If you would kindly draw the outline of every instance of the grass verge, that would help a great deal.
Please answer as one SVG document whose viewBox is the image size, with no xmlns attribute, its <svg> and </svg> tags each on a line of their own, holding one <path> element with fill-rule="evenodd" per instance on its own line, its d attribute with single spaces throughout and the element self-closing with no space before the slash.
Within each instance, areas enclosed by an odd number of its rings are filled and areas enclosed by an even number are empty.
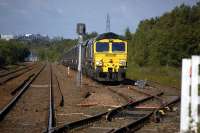
<svg viewBox="0 0 200 133">
<path fill-rule="evenodd" d="M 181 78 L 181 69 L 179 68 L 170 67 L 156 66 L 153 67 L 151 66 L 140 67 L 136 65 L 132 64 L 131 63 L 128 67 L 127 72 L 127 78 L 133 79 L 136 80 L 147 80 L 154 81 L 166 86 L 171 86 L 175 87 L 180 88 Z"/>
</svg>

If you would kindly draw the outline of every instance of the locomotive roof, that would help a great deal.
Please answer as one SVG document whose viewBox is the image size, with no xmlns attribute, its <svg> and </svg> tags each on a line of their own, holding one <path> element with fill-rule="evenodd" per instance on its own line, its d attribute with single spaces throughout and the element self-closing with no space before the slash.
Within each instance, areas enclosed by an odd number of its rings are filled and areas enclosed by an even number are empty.
<svg viewBox="0 0 200 133">
<path fill-rule="evenodd" d="M 122 36 L 116 34 L 112 32 L 109 32 L 101 34 L 96 37 L 96 40 L 109 39 L 117 39 L 124 40 L 126 39 Z"/>
</svg>

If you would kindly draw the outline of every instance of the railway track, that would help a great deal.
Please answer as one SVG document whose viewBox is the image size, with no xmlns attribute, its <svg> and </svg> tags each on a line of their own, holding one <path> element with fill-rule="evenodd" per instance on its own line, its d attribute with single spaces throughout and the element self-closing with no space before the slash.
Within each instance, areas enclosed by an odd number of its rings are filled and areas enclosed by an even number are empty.
<svg viewBox="0 0 200 133">
<path fill-rule="evenodd" d="M 160 117 L 165 109 L 165 108 L 178 101 L 180 97 L 175 97 L 175 98 L 167 101 L 163 96 L 163 92 L 159 91 L 150 92 L 145 89 L 138 89 L 129 85 L 106 86 L 94 83 L 89 84 L 80 89 L 73 89 L 76 85 L 73 76 L 69 79 L 65 78 L 66 70 L 60 71 L 55 65 L 52 69 L 51 65 L 47 65 L 45 71 L 41 70 L 42 74 L 38 74 L 38 78 L 32 81 L 36 74 L 30 74 L 22 84 L 11 92 L 16 102 L 10 102 L 10 104 L 7 111 L 1 110 L 0 117 L 0 132 L 46 132 L 50 133 L 59 132 L 97 132 L 95 133 L 102 132 L 112 133 L 119 132 L 133 132 L 137 130 L 153 118 L 155 122 L 159 122 L 161 119 Z M 113 99 L 124 99 L 120 101 L 116 100 L 112 107 L 112 102 L 105 103 L 105 107 L 101 102 L 96 104 L 91 107 L 83 106 L 80 103 L 88 98 L 84 98 L 83 93 L 90 91 L 93 98 L 99 94 L 103 93 L 107 94 L 101 96 L 108 96 L 111 94 Z M 73 101 L 65 103 L 65 108 L 58 107 L 58 105 L 63 106 L 65 101 L 71 100 Z M 18 94 L 20 98 L 15 98 Z M 91 87 L 86 90 L 85 91 L 86 87 Z M 24 86 L 28 87 L 24 90 Z M 91 99 L 87 102 L 92 102 Z M 13 125 L 10 127 L 10 122 Z M 135 96 L 137 97 L 131 97 L 131 95 Z M 150 104 L 155 102 L 156 104 Z M 60 87 L 59 81 L 61 85 Z"/>
<path fill-rule="evenodd" d="M 143 89 L 134 89 L 138 87 L 131 87 L 135 84 L 131 81 L 132 82 L 116 85 L 103 85 L 98 83 L 90 82 L 92 83 L 86 82 L 83 83 L 83 89 L 87 89 L 90 98 L 83 99 L 83 104 L 76 104 L 82 107 L 78 113 L 75 106 L 71 105 L 69 106 L 75 109 L 67 109 L 71 112 L 63 111 L 59 111 L 59 116 L 65 117 L 65 119 L 60 117 L 60 120 L 56 128 L 54 128 L 54 132 L 74 132 L 72 131 L 81 132 L 115 132 L 122 131 L 127 132 L 129 131 L 124 129 L 128 129 L 132 131 L 137 129 L 141 126 L 146 122 L 153 118 L 155 122 L 159 121 L 163 122 L 163 118 L 158 117 L 163 114 L 161 113 L 165 112 L 165 107 L 163 110 L 163 107 L 167 106 L 174 102 L 179 100 L 179 97 L 168 95 L 165 91 L 159 90 L 150 86 L 148 86 Z M 106 93 L 109 95 L 112 93 L 113 98 L 120 99 L 124 99 L 118 101 L 122 103 L 125 101 L 130 103 L 146 97 L 154 97 L 138 105 L 126 108 L 119 111 L 115 111 L 118 112 L 112 117 L 110 122 L 107 118 L 109 112 L 101 110 L 98 106 L 104 107 L 107 110 L 118 106 L 121 104 L 113 104 L 113 107 L 108 101 L 105 105 L 100 102 L 92 101 L 92 99 L 97 100 L 93 98 L 102 93 Z M 160 93 L 164 92 L 163 96 L 156 96 L 156 92 L 160 92 Z M 73 81 L 73 71 L 72 74 L 68 77 L 72 77 L 68 81 Z M 66 118 L 70 116 L 73 118 Z M 138 123 L 138 127 L 137 125 L 133 123 Z M 104 91 L 98 91 L 102 89 Z M 99 95 L 101 96 L 107 96 L 105 95 Z M 145 128 L 148 124 L 145 124 Z M 86 93 L 82 96 L 84 97 Z M 170 100 L 169 98 L 173 98 Z M 90 106 L 91 108 L 89 112 Z M 156 123 L 153 125 L 157 125 Z M 62 71 L 66 72 L 65 70 Z M 87 111 L 88 108 L 88 113 Z M 168 118 L 167 114 L 166 115 Z M 90 116 L 95 116 L 93 117 Z"/>
<path fill-rule="evenodd" d="M 53 79 L 47 80 L 50 76 L 49 72 L 49 65 L 43 65 L 38 71 L 28 77 L 21 85 L 14 90 L 13 91 L 14 95 L 15 95 L 12 99 L 0 112 L 0 132 L 41 132 L 49 128 L 47 127 L 48 123 L 48 111 L 49 93 L 50 89 L 47 88 L 52 88 L 51 82 L 49 82 Z M 11 122 L 13 126 L 8 126 L 10 125 Z"/>
<path fill-rule="evenodd" d="M 48 121 L 48 125 L 47 132 L 50 133 L 51 133 L 54 126 L 56 125 L 55 114 L 54 99 L 53 86 L 53 82 L 52 77 L 53 79 L 52 74 L 52 67 L 50 64 L 50 76 L 49 91 L 49 108 Z"/>
<path fill-rule="evenodd" d="M 107 91 L 109 91 L 120 97 L 125 101 L 130 102 L 126 105 L 122 105 L 121 107 L 113 109 L 109 111 L 101 112 L 95 114 L 97 115 L 94 115 L 94 111 L 92 117 L 90 117 L 90 112 L 86 113 L 88 118 L 81 118 L 81 120 L 75 120 L 75 118 L 73 122 L 69 117 L 69 122 L 67 122 L 68 117 L 66 120 L 61 119 L 60 125 L 58 124 L 55 128 L 54 127 L 52 132 L 75 132 L 73 131 L 80 132 L 97 132 L 95 133 L 102 132 L 126 132 L 138 130 L 140 127 L 153 118 L 155 122 L 159 122 L 161 119 L 160 117 L 166 109 L 164 108 L 169 106 L 173 103 L 178 101 L 180 97 L 175 97 L 175 96 L 170 100 L 165 99 L 165 96 L 162 96 L 164 92 L 160 92 L 159 95 L 155 94 L 156 90 L 154 93 L 149 93 L 152 91 L 145 91 L 151 88 L 141 89 L 136 89 L 135 87 L 131 87 L 132 83 L 131 81 L 131 86 L 129 82 L 124 85 L 119 85 L 110 88 L 110 86 L 105 86 L 97 83 L 96 85 L 92 84 L 91 86 L 87 83 L 83 83 L 87 86 L 98 89 L 103 88 L 107 89 Z M 131 98 L 125 93 L 121 93 L 123 90 L 120 92 L 121 88 L 128 88 L 128 90 L 133 92 L 134 94 L 139 93 L 136 95 L 141 95 L 141 97 L 135 97 L 131 103 Z M 60 114 L 64 116 L 66 115 L 67 116 L 74 113 L 72 113 L 63 112 Z M 80 114 L 84 114 L 86 105 L 83 109 L 79 114 L 77 111 L 77 115 Z M 88 89 L 92 91 L 91 93 L 95 93 L 92 89 Z M 96 108 L 94 104 L 93 109 L 93 110 Z M 154 100 L 156 104 L 157 103 L 158 104 L 154 105 Z M 137 99 L 136 101 L 134 100 Z"/>
<path fill-rule="evenodd" d="M 24 107 L 26 108 L 30 108 L 30 110 L 17 119 L 19 119 L 19 121 L 23 120 L 22 123 L 26 123 L 27 119 L 23 119 L 29 115 L 29 119 L 37 124 L 38 121 L 42 121 L 41 125 L 38 126 L 40 127 L 34 127 L 32 128 L 33 132 L 41 132 L 45 131 L 51 133 L 52 129 L 56 126 L 55 111 L 54 90 L 56 90 L 56 85 L 58 86 L 59 92 L 60 93 L 62 97 L 60 102 L 60 106 L 64 106 L 64 100 L 62 92 L 59 85 L 59 82 L 56 75 L 55 80 L 53 74 L 51 65 L 45 65 L 36 73 L 33 73 L 28 77 L 15 89 L 10 93 L 14 95 L 13 97 L 9 102 L 0 112 L 0 132 L 5 132 L 9 123 L 13 123 L 15 118 L 15 115 L 19 113 L 18 110 L 23 111 L 24 111 Z M 47 74 L 45 80 L 42 81 L 38 79 L 39 75 L 41 76 L 42 70 L 43 72 L 46 67 L 47 66 L 49 67 L 48 73 L 46 69 L 46 74 Z M 15 130 L 10 129 L 8 130 L 12 130 L 9 132 L 16 132 L 17 128 L 13 129 Z M 41 85 L 43 84 L 38 84 L 38 80 L 41 83 L 49 83 L 47 84 Z M 33 92 L 35 94 L 34 95 L 38 95 L 42 92 L 41 96 L 33 96 Z M 25 132 L 22 127 L 21 126 L 20 132 Z M 36 120 L 33 116 L 35 115 L 38 120 Z M 24 104 L 23 101 L 26 101 L 27 104 Z M 29 91 L 26 92 L 26 91 L 29 87 Z M 39 110 L 41 110 L 42 108 L 42 112 L 38 111 Z M 33 106 L 39 106 L 38 108 Z M 31 119 L 30 115 L 33 115 Z M 25 93 L 25 91 L 26 95 L 22 95 Z M 42 101 L 37 101 L 37 100 L 41 100 Z M 28 96 L 29 95 L 33 97 Z M 20 103 L 17 102 L 20 101 Z M 17 105 L 16 107 L 14 106 Z M 21 107 L 18 106 L 20 105 Z M 39 113 L 36 112 L 41 112 Z"/>
<path fill-rule="evenodd" d="M 123 132 L 134 131 L 138 129 L 138 127 L 148 120 L 149 120 L 152 115 L 155 114 L 161 109 L 177 101 L 178 99 L 179 98 L 172 100 L 172 101 L 153 109 L 148 110 L 145 114 L 144 111 L 143 111 L 139 113 L 134 110 L 138 105 L 142 104 L 147 101 L 150 100 L 154 99 L 159 96 L 163 94 L 161 93 L 158 94 L 154 96 L 146 96 L 148 97 L 142 99 L 122 106 L 114 109 L 110 111 L 99 114 L 92 117 L 70 123 L 54 128 L 54 133 L 59 132 L 67 132 L 74 131 L 87 132 L 91 132 L 92 127 L 96 133 L 97 131 L 98 133 L 98 129 L 105 132 L 112 132 L 119 133 Z M 113 127 L 113 125 L 123 125 L 124 123 L 128 123 L 121 127 Z M 96 122 L 100 120 L 100 124 Z M 89 128 L 91 130 L 85 130 Z M 139 118 L 137 117 L 140 116 Z"/>
<path fill-rule="evenodd" d="M 25 69 L 27 69 L 37 64 L 32 64 L 34 65 L 27 66 L 20 68 L 19 68 L 15 70 L 11 70 L 7 72 L 3 73 L 0 74 L 0 77 L 3 77 L 17 72 L 21 71 Z"/>
<path fill-rule="evenodd" d="M 56 98 L 61 97 L 59 104 L 60 107 L 63 107 L 64 105 L 64 97 L 62 91 L 60 87 L 60 84 L 58 79 L 56 73 L 53 72 L 53 69 L 51 64 L 50 66 L 50 74 L 49 91 L 49 106 L 48 110 L 49 108 L 48 115 L 48 124 L 46 132 L 51 133 L 52 133 L 53 129 L 55 128 L 57 123 L 56 122 L 56 116 L 55 112 L 56 106 L 56 100 L 59 101 L 59 100 Z M 57 94 L 57 96 L 54 95 Z"/>
<path fill-rule="evenodd" d="M 35 65 L 37 64 L 33 64 L 33 65 L 18 69 L 14 71 L 9 72 L 5 74 L 0 75 L 0 85 L 2 85 L 11 80 L 19 77 L 22 75 L 23 75 L 28 72 L 38 67 L 38 66 Z"/>
<path fill-rule="evenodd" d="M 39 71 L 38 73 L 34 74 L 33 74 L 26 79 L 20 86 L 15 89 L 12 93 L 16 93 L 16 91 L 19 91 L 19 93 L 11 99 L 11 100 L 0 112 L 0 121 L 2 121 L 5 116 L 6 118 L 6 116 L 11 110 L 22 95 L 27 89 L 31 84 L 38 76 L 42 71 L 45 67 L 45 64 Z"/>
<path fill-rule="evenodd" d="M 10 81 L 0 85 L 0 95 L 1 99 L 0 104 L 0 109 L 1 109 L 15 96 L 26 83 L 28 81 L 33 77 L 42 66 L 42 64 L 38 64 L 36 65 L 35 65 L 31 68 L 30 68 L 26 70 L 24 71 L 27 71 L 27 72 L 24 73 L 18 77 L 16 77 L 11 80 Z M 0 77 L 0 81 L 4 80 L 8 77 L 2 77 L 1 79 Z M 13 74 L 9 75 L 12 76 L 13 76 Z M 27 70 L 30 70 L 28 71 Z"/>
</svg>

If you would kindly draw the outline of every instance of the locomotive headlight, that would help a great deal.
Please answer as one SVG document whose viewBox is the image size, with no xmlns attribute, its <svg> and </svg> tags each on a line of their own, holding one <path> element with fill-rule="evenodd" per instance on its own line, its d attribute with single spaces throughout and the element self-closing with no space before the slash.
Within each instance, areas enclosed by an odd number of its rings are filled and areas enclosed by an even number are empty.
<svg viewBox="0 0 200 133">
<path fill-rule="evenodd" d="M 103 65 L 102 61 L 96 61 L 96 66 L 102 66 Z"/>
<path fill-rule="evenodd" d="M 120 60 L 119 63 L 121 66 L 126 66 L 126 60 Z"/>
</svg>

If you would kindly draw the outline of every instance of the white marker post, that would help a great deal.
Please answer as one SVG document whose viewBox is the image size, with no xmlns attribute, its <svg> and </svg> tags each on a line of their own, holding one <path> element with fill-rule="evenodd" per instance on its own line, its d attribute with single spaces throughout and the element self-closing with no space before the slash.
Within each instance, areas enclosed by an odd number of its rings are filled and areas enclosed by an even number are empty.
<svg viewBox="0 0 200 133">
<path fill-rule="evenodd" d="M 190 76 L 191 60 L 189 59 L 183 59 L 182 62 L 182 73 L 181 94 L 181 120 L 180 129 L 181 131 L 179 132 L 183 133 L 187 132 L 189 129 L 189 110 L 190 94 L 189 96 L 190 92 L 190 81 L 191 83 Z"/>
<path fill-rule="evenodd" d="M 82 64 L 81 60 L 82 56 L 82 35 L 79 35 L 79 48 L 78 46 L 79 51 L 78 64 L 78 73 L 77 77 L 78 75 L 77 80 L 78 78 L 77 82 L 78 80 L 78 86 L 82 87 L 81 86 L 82 76 Z"/>
<path fill-rule="evenodd" d="M 200 56 L 192 56 L 192 59 L 183 59 L 182 62 L 182 76 L 181 95 L 181 118 L 180 131 L 181 133 L 192 132 L 197 133 L 198 127 L 197 125 L 199 121 L 198 110 L 198 105 L 200 104 L 199 99 L 198 92 L 198 88 L 200 81 L 199 72 Z"/>
<path fill-rule="evenodd" d="M 195 132 L 196 133 L 197 133 L 197 129 L 198 117 L 198 93 L 199 77 L 199 67 L 200 57 L 198 56 L 192 56 L 192 72 L 191 81 L 192 79 L 191 86 L 191 113 L 192 123 L 191 130 Z"/>
<path fill-rule="evenodd" d="M 67 70 L 67 77 L 69 77 L 70 73 L 70 67 L 68 65 Z"/>
<path fill-rule="evenodd" d="M 82 35 L 79 35 L 79 52 L 78 65 L 78 72 L 81 72 L 82 67 L 81 66 L 81 62 L 82 64 L 81 60 L 82 56 L 81 58 L 82 52 L 82 47 L 83 39 Z"/>
</svg>

